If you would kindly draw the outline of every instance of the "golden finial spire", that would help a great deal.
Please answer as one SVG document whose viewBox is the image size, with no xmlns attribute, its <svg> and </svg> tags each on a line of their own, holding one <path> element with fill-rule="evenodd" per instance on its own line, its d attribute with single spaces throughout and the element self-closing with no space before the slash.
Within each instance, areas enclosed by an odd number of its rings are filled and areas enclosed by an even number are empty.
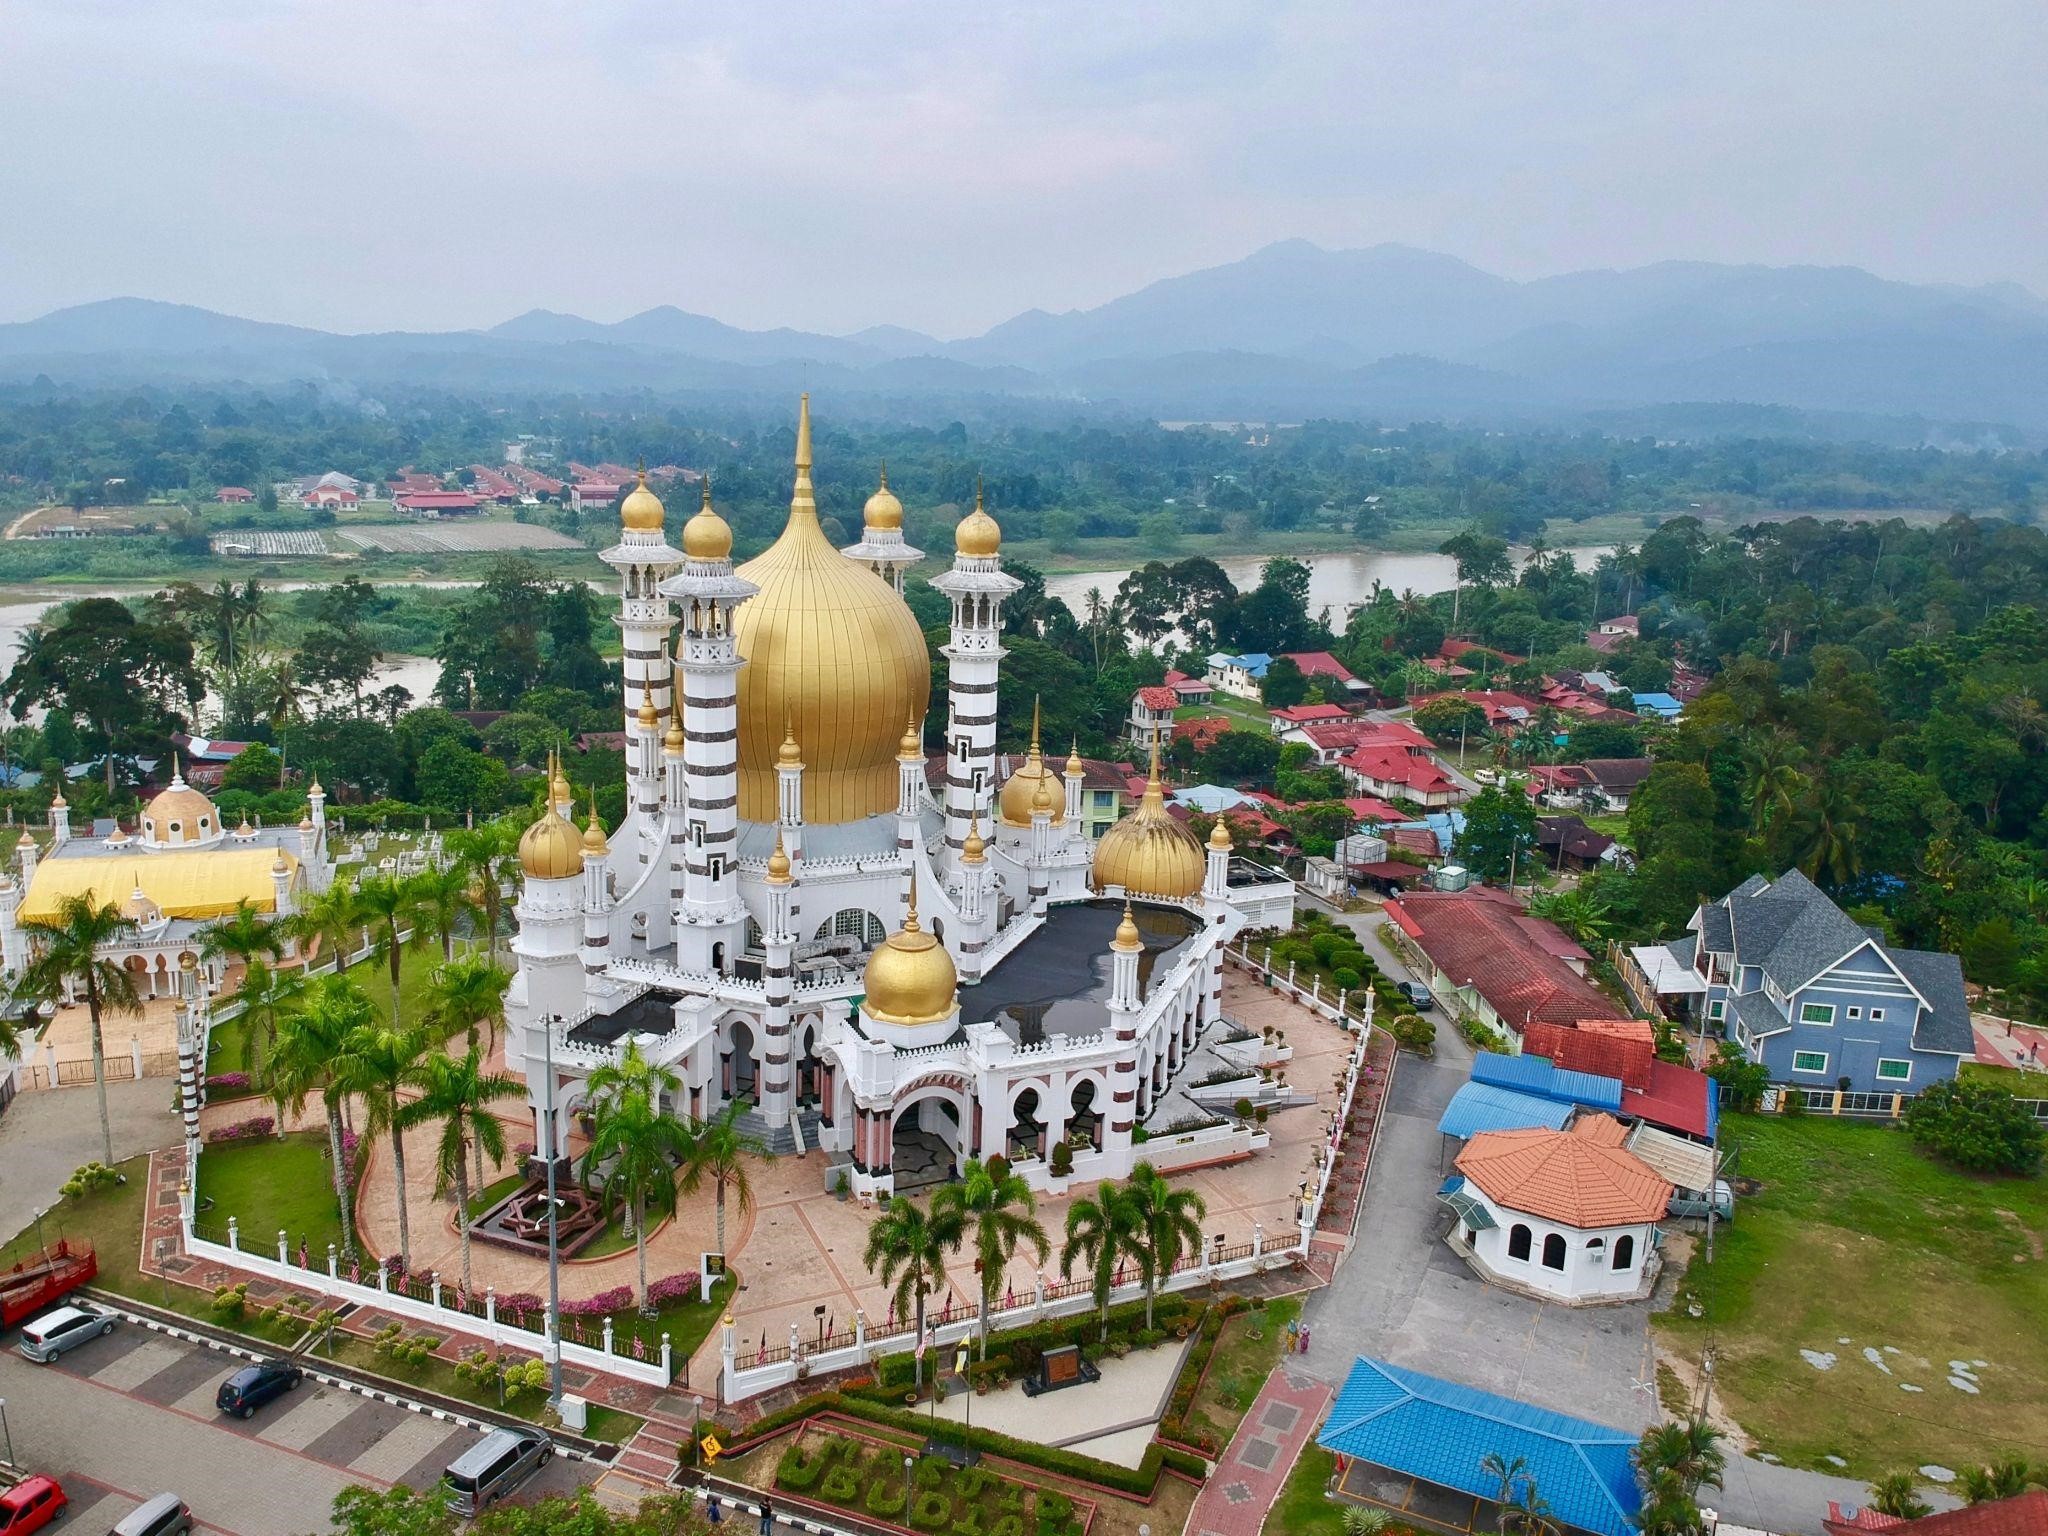
<svg viewBox="0 0 2048 1536">
<path fill-rule="evenodd" d="M 707 511 L 712 509 L 712 484 L 710 475 L 706 472 L 701 481 L 701 490 L 700 505 L 702 509 Z"/>
<path fill-rule="evenodd" d="M 797 470 L 806 471 L 812 467 L 811 425 L 808 392 L 800 394 L 800 411 L 794 462 Z"/>
<path fill-rule="evenodd" d="M 1127 899 L 1122 917 L 1114 936 L 1112 947 L 1119 952 L 1128 953 L 1142 948 L 1142 939 L 1134 920 L 1133 908 Z"/>
<path fill-rule="evenodd" d="M 1141 802 L 1141 806 L 1156 807 L 1163 805 L 1164 798 L 1160 767 L 1159 737 L 1156 733 L 1151 740 L 1148 776 Z"/>
<path fill-rule="evenodd" d="M 924 755 L 918 728 L 917 718 L 914 712 L 907 717 L 905 732 L 899 743 L 899 760 L 907 762 L 922 760 Z"/>
<path fill-rule="evenodd" d="M 910 878 L 906 913 L 901 931 L 905 933 L 915 933 L 919 931 L 917 912 L 917 872 L 914 865 L 910 871 Z"/>
<path fill-rule="evenodd" d="M 881 460 L 879 467 L 879 489 L 888 490 L 886 460 Z"/>
<path fill-rule="evenodd" d="M 643 455 L 637 461 L 637 480 L 639 488 L 645 488 L 647 483 L 647 474 Z"/>
<path fill-rule="evenodd" d="M 802 519 L 816 520 L 817 514 L 815 494 L 811 476 L 812 460 L 812 444 L 808 393 L 800 396 L 800 411 L 794 459 L 795 476 L 790 511 L 790 522 L 795 523 Z"/>
<path fill-rule="evenodd" d="M 984 510 L 984 491 L 983 476 L 977 471 L 975 501 L 975 510 L 979 512 Z"/>
<path fill-rule="evenodd" d="M 786 711 L 785 716 L 785 737 L 778 751 L 778 763 L 783 766 L 801 766 L 801 753 L 799 744 L 794 734 L 791 718 Z"/>
<path fill-rule="evenodd" d="M 1041 756 L 1041 696 L 1034 694 L 1034 709 L 1030 745 L 1030 751 L 1033 756 Z"/>
<path fill-rule="evenodd" d="M 1078 739 L 1077 735 L 1070 741 L 1070 755 L 1065 765 L 1065 770 L 1068 775 L 1078 775 L 1085 772 L 1085 766 L 1078 753 Z"/>
</svg>

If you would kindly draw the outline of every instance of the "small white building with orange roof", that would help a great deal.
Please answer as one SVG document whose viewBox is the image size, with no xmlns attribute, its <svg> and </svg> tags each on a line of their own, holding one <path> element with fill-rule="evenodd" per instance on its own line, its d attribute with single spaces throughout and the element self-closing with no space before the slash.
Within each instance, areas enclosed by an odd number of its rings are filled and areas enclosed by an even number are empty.
<svg viewBox="0 0 2048 1536">
<path fill-rule="evenodd" d="M 1441 1188 L 1438 1198 L 1457 1215 L 1447 1241 L 1486 1279 L 1523 1292 L 1571 1303 L 1624 1301 L 1646 1295 L 1658 1274 L 1658 1225 L 1672 1197 L 1674 1187 L 1624 1146 L 1627 1129 L 1611 1115 L 1583 1112 L 1568 1128 L 1486 1132 L 1473 1136 L 1456 1160 L 1456 1175 Z"/>
</svg>

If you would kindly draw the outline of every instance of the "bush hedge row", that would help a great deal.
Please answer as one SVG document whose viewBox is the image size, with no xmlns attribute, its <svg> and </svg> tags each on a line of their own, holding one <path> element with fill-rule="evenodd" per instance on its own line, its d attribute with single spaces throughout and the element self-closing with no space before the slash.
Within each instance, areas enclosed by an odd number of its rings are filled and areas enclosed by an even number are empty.
<svg viewBox="0 0 2048 1536">
<path fill-rule="evenodd" d="M 1184 1326 L 1192 1327 L 1203 1304 L 1181 1293 L 1157 1297 L 1154 1330 L 1146 1335 L 1143 1300 L 1118 1304 L 1110 1309 L 1107 1340 L 1103 1338 L 1100 1317 L 1092 1311 L 991 1333 L 986 1366 L 977 1361 L 968 1371 L 971 1380 L 1003 1371 L 1016 1380 L 1037 1372 L 1042 1351 L 1077 1344 L 1087 1360 L 1094 1361 L 1110 1346 L 1145 1347 Z M 916 1379 L 915 1357 L 909 1350 L 881 1357 L 875 1364 L 876 1381 L 880 1388 L 901 1392 Z"/>
</svg>

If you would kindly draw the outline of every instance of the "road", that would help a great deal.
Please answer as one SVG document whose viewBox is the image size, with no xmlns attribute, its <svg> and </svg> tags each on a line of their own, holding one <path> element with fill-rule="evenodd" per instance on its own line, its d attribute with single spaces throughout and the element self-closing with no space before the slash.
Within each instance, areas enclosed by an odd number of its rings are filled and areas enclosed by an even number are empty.
<svg viewBox="0 0 2048 1536">
<path fill-rule="evenodd" d="M 181 1494 L 204 1529 L 228 1536 L 293 1536 L 325 1528 L 334 1495 L 350 1485 L 432 1487 L 449 1460 L 477 1437 L 472 1429 L 309 1380 L 247 1421 L 224 1418 L 212 1405 L 217 1384 L 242 1362 L 220 1352 L 124 1323 L 109 1337 L 92 1341 L 47 1366 L 28 1363 L 16 1352 L 11 1334 L 0 1352 L 0 1389 L 17 1458 L 26 1469 L 56 1476 L 74 1501 L 65 1525 L 81 1531 L 106 1530 L 142 1500 L 168 1490 Z M 558 1457 L 519 1492 L 522 1501 L 591 1481 L 598 1467 Z"/>
<path fill-rule="evenodd" d="M 103 1157 L 96 1092 L 89 1086 L 24 1091 L 0 1115 L 0 1194 L 0 1239 L 9 1238 L 30 1224 L 36 1211 L 49 1209 L 60 1200 L 60 1186 L 78 1166 Z M 176 1141 L 180 1132 L 172 1104 L 177 1082 L 166 1077 L 107 1084 L 109 1118 L 117 1161 Z"/>
</svg>

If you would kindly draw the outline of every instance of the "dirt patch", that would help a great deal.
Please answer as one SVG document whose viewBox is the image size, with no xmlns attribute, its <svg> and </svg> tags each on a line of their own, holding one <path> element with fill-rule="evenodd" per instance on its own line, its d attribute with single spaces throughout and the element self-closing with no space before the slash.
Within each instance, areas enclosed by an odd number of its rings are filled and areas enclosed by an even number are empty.
<svg viewBox="0 0 2048 1536">
<path fill-rule="evenodd" d="M 2001 1208 L 1994 1208 L 1994 1214 L 2015 1227 L 2027 1244 L 2033 1260 L 2037 1262 L 2048 1260 L 2048 1248 L 2041 1233 L 2026 1226 L 2017 1213 Z"/>
<path fill-rule="evenodd" d="M 1657 1369 L 1660 1377 L 1667 1369 L 1682 1389 L 1687 1403 L 1696 1405 L 1701 1399 L 1700 1383 L 1701 1379 L 1698 1362 L 1682 1358 L 1659 1346 L 1656 1352 Z M 1719 1401 L 1709 1397 L 1707 1415 L 1708 1422 L 1724 1436 L 1728 1444 L 1745 1455 L 1755 1450 L 1755 1443 L 1737 1422 L 1728 1414 Z"/>
</svg>

